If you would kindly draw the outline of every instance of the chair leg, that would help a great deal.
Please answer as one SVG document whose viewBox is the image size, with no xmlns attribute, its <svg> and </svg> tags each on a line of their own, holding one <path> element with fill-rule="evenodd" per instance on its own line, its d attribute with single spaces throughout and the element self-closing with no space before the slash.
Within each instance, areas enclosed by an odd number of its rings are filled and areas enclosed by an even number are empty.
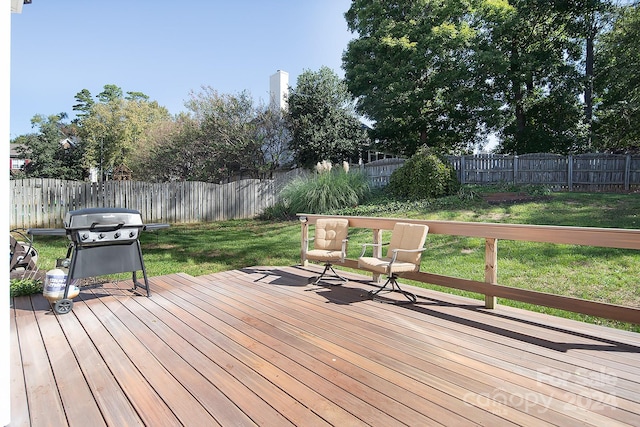
<svg viewBox="0 0 640 427">
<path fill-rule="evenodd" d="M 341 276 L 334 270 L 331 263 L 325 263 L 323 272 L 318 276 L 309 278 L 309 282 L 315 285 L 319 284 L 319 283 L 324 277 L 337 279 L 343 282 L 348 282 L 348 279 Z M 336 286 L 342 285 L 342 283 L 330 283 L 331 285 Z M 332 275 L 326 274 L 329 270 L 333 273 Z"/>
<path fill-rule="evenodd" d="M 415 294 L 401 289 L 397 281 L 397 275 L 391 274 L 383 286 L 376 290 L 369 291 L 369 295 L 372 300 L 383 303 L 395 304 L 398 305 L 415 303 L 417 300 Z M 392 293 L 395 292 L 402 294 L 407 300 L 397 300 L 384 297 L 380 294 Z"/>
</svg>

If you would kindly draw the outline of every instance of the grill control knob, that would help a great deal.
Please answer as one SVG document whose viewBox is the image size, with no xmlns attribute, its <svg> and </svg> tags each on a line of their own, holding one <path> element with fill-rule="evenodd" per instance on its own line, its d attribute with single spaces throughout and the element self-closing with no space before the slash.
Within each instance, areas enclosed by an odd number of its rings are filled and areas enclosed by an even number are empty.
<svg viewBox="0 0 640 427">
<path fill-rule="evenodd" d="M 129 237 L 131 238 L 135 237 L 135 233 L 134 231 L 130 231 L 129 233 Z"/>
<path fill-rule="evenodd" d="M 114 239 L 115 239 L 119 238 L 121 234 L 119 233 L 121 232 L 118 232 L 114 233 L 114 237 L 113 235 Z"/>
<path fill-rule="evenodd" d="M 105 234 L 103 233 L 99 233 L 98 237 L 99 239 L 103 239 L 105 236 Z"/>
<path fill-rule="evenodd" d="M 83 233 L 83 235 L 82 233 L 80 237 L 81 239 L 82 240 L 87 240 L 89 236 L 88 235 L 87 233 Z"/>
</svg>

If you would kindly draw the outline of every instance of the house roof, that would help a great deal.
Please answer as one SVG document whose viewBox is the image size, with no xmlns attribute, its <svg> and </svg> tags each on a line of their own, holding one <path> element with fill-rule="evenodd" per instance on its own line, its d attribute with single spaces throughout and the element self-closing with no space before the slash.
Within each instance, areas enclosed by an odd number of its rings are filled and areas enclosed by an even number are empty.
<svg viewBox="0 0 640 427">
<path fill-rule="evenodd" d="M 18 158 L 22 157 L 22 154 L 19 153 L 17 148 L 21 146 L 21 144 L 10 144 L 10 157 L 13 158 Z"/>
</svg>

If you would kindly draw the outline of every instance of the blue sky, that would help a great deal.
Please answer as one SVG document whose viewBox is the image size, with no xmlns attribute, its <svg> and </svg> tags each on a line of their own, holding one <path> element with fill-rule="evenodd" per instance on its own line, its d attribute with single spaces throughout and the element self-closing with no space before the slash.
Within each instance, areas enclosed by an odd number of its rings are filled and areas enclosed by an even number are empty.
<svg viewBox="0 0 640 427">
<path fill-rule="evenodd" d="M 348 31 L 344 17 L 351 0 L 193 0 L 189 1 L 149 0 L 110 0 L 106 1 L 66 0 L 33 0 L 32 4 L 24 5 L 22 14 L 11 14 L 11 74 L 10 139 L 33 131 L 29 120 L 36 114 L 48 115 L 65 112 L 74 117 L 75 94 L 87 88 L 94 96 L 101 92 L 104 85 L 114 84 L 122 88 L 123 92 L 135 91 L 144 93 L 174 114 L 185 110 L 184 103 L 191 91 L 199 91 L 202 86 L 210 86 L 222 93 L 237 93 L 247 89 L 256 100 L 269 101 L 269 77 L 279 69 L 289 72 L 289 85 L 295 86 L 297 76 L 305 70 L 317 70 L 325 64 L 342 77 L 341 56 L 353 34 Z"/>
</svg>

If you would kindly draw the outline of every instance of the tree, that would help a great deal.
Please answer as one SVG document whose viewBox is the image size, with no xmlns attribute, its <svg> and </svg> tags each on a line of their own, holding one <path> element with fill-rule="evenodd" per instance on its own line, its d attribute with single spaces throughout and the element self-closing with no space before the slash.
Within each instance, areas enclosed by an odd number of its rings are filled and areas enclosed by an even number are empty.
<svg viewBox="0 0 640 427">
<path fill-rule="evenodd" d="M 81 145 L 73 134 L 74 128 L 63 121 L 67 118 L 66 112 L 46 117 L 41 115 L 34 116 L 31 121 L 33 127 L 37 127 L 39 132 L 17 137 L 12 143 L 19 144 L 18 150 L 29 162 L 25 165 L 24 172 L 26 177 L 53 178 L 75 180 L 83 179 L 86 171 L 82 168 L 81 161 L 83 151 Z M 72 141 L 68 144 L 63 144 L 64 141 Z"/>
<path fill-rule="evenodd" d="M 583 0 L 579 2 L 568 2 L 567 4 L 574 16 L 572 28 L 576 38 L 584 41 L 584 57 L 583 61 L 584 65 L 584 88 L 583 92 L 584 104 L 584 121 L 586 136 L 585 152 L 592 149 L 594 106 L 595 50 L 595 44 L 604 29 L 610 26 L 614 14 L 615 8 L 611 0 Z"/>
<path fill-rule="evenodd" d="M 375 122 L 373 136 L 385 151 L 411 156 L 421 144 L 445 151 L 466 150 L 474 145 L 485 131 L 483 124 L 490 120 L 481 113 L 499 107 L 488 91 L 488 82 L 483 65 L 472 51 L 478 35 L 470 18 L 474 12 L 469 1 L 398 0 L 392 1 L 354 0 L 345 15 L 349 29 L 359 36 L 350 42 L 343 56 L 343 61 L 348 89 L 357 97 L 357 110 Z"/>
<path fill-rule="evenodd" d="M 185 113 L 181 113 L 173 120 L 158 124 L 151 129 L 149 135 L 149 143 L 146 150 L 140 151 L 135 163 L 135 173 L 140 176 L 144 176 L 146 181 L 162 182 L 182 180 L 190 180 L 209 181 L 208 174 L 206 170 L 208 158 L 207 149 L 201 138 L 199 124 Z"/>
<path fill-rule="evenodd" d="M 256 133 L 257 142 L 261 149 L 264 162 L 264 166 L 261 172 L 270 176 L 273 171 L 293 164 L 293 154 L 290 149 L 291 139 L 291 135 L 287 127 L 285 116 L 284 112 L 269 106 L 262 106 L 258 107 L 256 121 L 257 126 Z"/>
<path fill-rule="evenodd" d="M 580 138 L 580 126 L 583 110 L 579 98 L 583 88 L 576 65 L 582 54 L 579 44 L 568 29 L 572 25 L 573 15 L 563 2 L 517 0 L 497 12 L 489 2 L 483 12 L 484 30 L 483 43 L 491 53 L 491 58 L 498 67 L 494 67 L 495 97 L 505 103 L 502 108 L 503 122 L 500 132 L 503 152 L 514 153 L 547 152 L 564 153 L 575 150 Z"/>
<path fill-rule="evenodd" d="M 190 99 L 184 104 L 191 113 L 190 116 L 198 126 L 197 133 L 192 135 L 198 142 L 198 151 L 204 163 L 202 169 L 197 176 L 193 175 L 187 178 L 213 182 L 230 179 L 235 176 L 247 175 L 257 178 L 265 163 L 265 159 L 261 150 L 261 142 L 257 135 L 256 109 L 252 98 L 248 92 L 244 91 L 237 94 L 221 94 L 211 87 L 203 87 L 201 92 L 191 92 Z"/>
<path fill-rule="evenodd" d="M 103 91 L 97 95 L 98 100 L 102 103 L 107 103 L 123 98 L 123 93 L 121 88 L 112 84 L 108 84 L 103 87 Z"/>
<path fill-rule="evenodd" d="M 122 90 L 114 85 L 104 85 L 104 91 L 97 95 L 99 102 L 95 103 L 88 103 L 85 91 L 80 92 L 75 98 L 80 101 L 78 108 L 86 111 L 78 121 L 81 137 L 85 143 L 85 155 L 84 160 L 86 168 L 97 167 L 101 170 L 101 180 L 117 166 L 124 165 L 135 171 L 136 169 L 135 159 L 140 156 L 140 151 L 146 149 L 148 143 L 147 136 L 150 130 L 159 123 L 169 120 L 170 116 L 167 109 L 161 106 L 155 101 L 148 101 L 149 97 L 139 92 L 128 92 L 128 97 L 124 99 Z"/>
<path fill-rule="evenodd" d="M 395 153 L 410 155 L 423 143 L 440 151 L 452 153 L 468 150 L 485 139 L 491 131 L 500 137 L 502 151 L 520 153 L 546 151 L 561 153 L 581 150 L 586 142 L 585 115 L 588 111 L 581 99 L 585 93 L 585 75 L 592 71 L 587 67 L 590 57 L 584 52 L 596 29 L 584 24 L 595 11 L 604 10 L 606 1 L 554 2 L 543 0 L 451 0 L 446 2 L 434 0 L 397 0 L 393 1 L 355 0 L 345 16 L 349 27 L 359 35 L 350 42 L 343 58 L 348 87 L 358 99 L 358 111 L 375 121 L 374 136 L 380 140 L 384 148 Z"/>
<path fill-rule="evenodd" d="M 76 122 L 80 121 L 85 117 L 89 115 L 92 107 L 95 103 L 88 89 L 83 89 L 77 93 L 75 97 L 77 104 L 73 105 L 72 110 L 74 111 L 78 111 L 77 116 Z"/>
<path fill-rule="evenodd" d="M 596 75 L 594 81 L 595 90 L 600 100 L 596 108 L 596 119 L 594 124 L 595 138 L 594 145 L 596 149 L 613 152 L 640 152 L 640 49 L 638 49 L 638 40 L 640 40 L 640 5 L 636 5 L 624 7 L 610 32 L 606 33 L 596 48 Z"/>
<path fill-rule="evenodd" d="M 255 106 L 249 93 L 245 91 L 237 94 L 222 94 L 210 87 L 203 87 L 200 92 L 191 91 L 189 100 L 184 104 L 190 112 L 179 114 L 174 121 L 165 123 L 148 133 L 147 151 L 143 153 L 138 164 L 141 172 L 152 180 L 188 180 L 210 182 L 220 182 L 244 176 L 257 178 L 262 177 L 290 162 L 289 136 L 280 111 L 276 111 L 264 106 Z"/>
<path fill-rule="evenodd" d="M 330 68 L 323 66 L 316 72 L 306 70 L 298 77 L 296 87 L 291 89 L 288 98 L 287 125 L 291 133 L 291 149 L 299 166 L 310 168 L 320 161 L 327 160 L 338 164 L 356 157 L 359 150 L 366 142 L 366 135 L 354 109 L 352 97 L 345 84 Z"/>
</svg>

